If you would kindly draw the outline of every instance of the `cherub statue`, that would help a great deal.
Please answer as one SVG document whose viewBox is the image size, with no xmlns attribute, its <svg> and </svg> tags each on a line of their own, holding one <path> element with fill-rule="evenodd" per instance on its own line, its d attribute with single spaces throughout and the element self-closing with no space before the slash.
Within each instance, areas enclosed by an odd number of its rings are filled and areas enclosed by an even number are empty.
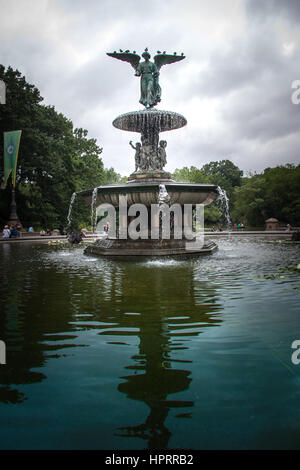
<svg viewBox="0 0 300 470">
<path fill-rule="evenodd" d="M 137 141 L 135 147 L 132 142 L 131 140 L 129 143 L 134 150 L 136 150 L 135 157 L 135 171 L 139 171 L 138 170 L 141 165 L 141 143 Z"/>
<path fill-rule="evenodd" d="M 142 144 L 141 151 L 141 158 L 140 169 L 144 171 L 148 171 L 153 169 L 153 155 L 155 155 L 155 146 L 148 137 L 142 134 L 141 137 Z"/>
<path fill-rule="evenodd" d="M 167 162 L 166 155 L 166 151 L 165 149 L 167 145 L 167 143 L 164 139 L 159 142 L 159 146 L 157 151 L 158 161 L 158 168 L 162 170 L 164 166 L 165 166 Z"/>
<path fill-rule="evenodd" d="M 164 65 L 173 63 L 181 60 L 186 57 L 182 54 L 180 56 L 175 53 L 173 55 L 158 51 L 154 58 L 154 62 L 150 62 L 151 55 L 150 57 L 147 47 L 142 55 L 144 62 L 140 62 L 141 57 L 134 52 L 130 54 L 129 50 L 124 52 L 120 50 L 120 52 L 106 53 L 112 57 L 124 61 L 129 62 L 135 71 L 135 75 L 141 77 L 141 96 L 139 101 L 148 109 L 156 105 L 161 100 L 161 88 L 159 84 L 159 78 L 160 68 Z"/>
</svg>

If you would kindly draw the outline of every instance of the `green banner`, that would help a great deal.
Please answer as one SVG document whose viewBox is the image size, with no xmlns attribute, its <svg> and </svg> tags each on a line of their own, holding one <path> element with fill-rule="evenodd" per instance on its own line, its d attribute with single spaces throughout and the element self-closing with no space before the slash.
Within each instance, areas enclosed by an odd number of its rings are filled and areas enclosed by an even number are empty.
<svg viewBox="0 0 300 470">
<path fill-rule="evenodd" d="M 15 188 L 16 177 L 16 173 L 18 154 L 21 135 L 22 131 L 18 130 L 19 131 L 4 132 L 4 179 L 3 184 L 4 182 L 4 188 L 6 187 L 9 176 L 12 175 L 12 183 Z"/>
</svg>

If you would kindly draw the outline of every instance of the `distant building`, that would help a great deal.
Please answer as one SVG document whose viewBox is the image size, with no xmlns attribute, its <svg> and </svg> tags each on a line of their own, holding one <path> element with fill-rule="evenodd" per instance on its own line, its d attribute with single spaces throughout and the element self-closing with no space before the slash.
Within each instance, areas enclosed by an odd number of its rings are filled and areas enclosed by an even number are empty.
<svg viewBox="0 0 300 470">
<path fill-rule="evenodd" d="M 270 231 L 274 230 L 278 230 L 279 228 L 279 221 L 275 218 L 270 218 L 265 221 L 266 226 L 265 229 L 266 231 L 270 230 Z"/>
</svg>

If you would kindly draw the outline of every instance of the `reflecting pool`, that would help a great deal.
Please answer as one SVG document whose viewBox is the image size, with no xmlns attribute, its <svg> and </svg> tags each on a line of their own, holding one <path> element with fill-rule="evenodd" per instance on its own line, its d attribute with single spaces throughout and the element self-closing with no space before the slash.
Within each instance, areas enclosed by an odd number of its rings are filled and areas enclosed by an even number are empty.
<svg viewBox="0 0 300 470">
<path fill-rule="evenodd" d="M 0 286 L 0 339 L 6 343 L 6 365 L 0 365 L 0 449 L 13 449 L 273 449 L 300 448 L 300 365 L 293 364 L 291 344 L 300 337 L 300 272 L 295 268 L 300 262 L 300 245 L 296 243 L 238 237 L 217 240 L 219 248 L 213 255 L 186 260 L 110 261 L 83 255 L 84 246 L 60 246 L 8 243 L 0 244 L 1 281 Z"/>
</svg>

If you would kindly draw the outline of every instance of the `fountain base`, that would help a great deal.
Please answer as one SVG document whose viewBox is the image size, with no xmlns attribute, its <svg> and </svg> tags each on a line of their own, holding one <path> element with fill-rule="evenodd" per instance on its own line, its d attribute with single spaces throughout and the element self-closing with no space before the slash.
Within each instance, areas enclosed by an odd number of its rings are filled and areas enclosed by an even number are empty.
<svg viewBox="0 0 300 470">
<path fill-rule="evenodd" d="M 135 240 L 129 239 L 105 238 L 107 239 L 98 240 L 94 243 L 85 249 L 85 254 L 101 256 L 112 258 L 123 258 L 128 259 L 134 257 L 140 258 L 145 257 L 149 258 L 162 257 L 189 257 L 210 254 L 216 250 L 217 246 L 213 241 L 205 240 L 202 248 L 188 249 L 187 246 L 188 241 L 183 239 L 179 240 L 171 239 L 161 239 L 157 240 L 149 239 L 141 239 Z"/>
<path fill-rule="evenodd" d="M 93 205 L 110 204 L 115 219 L 110 222 L 111 229 L 118 220 L 126 231 L 126 238 L 119 237 L 119 230 L 111 232 L 107 238 L 98 240 L 86 248 L 85 253 L 98 256 L 119 258 L 144 257 L 158 257 L 173 256 L 187 257 L 208 254 L 216 250 L 217 245 L 211 241 L 205 240 L 203 245 L 198 244 L 198 246 L 185 238 L 186 233 L 185 226 L 193 230 L 193 236 L 197 235 L 193 226 L 192 212 L 187 211 L 197 204 L 208 205 L 217 197 L 217 186 L 209 184 L 199 184 L 177 183 L 170 179 L 162 180 L 169 175 L 163 171 L 154 171 L 153 173 L 147 172 L 135 172 L 132 176 L 140 176 L 140 180 L 134 179 L 122 185 L 103 186 L 95 189 L 98 191 L 85 191 L 80 194 L 91 199 L 91 194 L 96 196 Z M 127 228 L 134 218 L 141 215 L 129 215 L 130 207 L 135 204 L 143 205 L 148 215 L 145 222 L 141 225 L 136 239 L 130 238 Z M 170 208 L 169 219 L 169 238 L 163 236 L 163 221 L 156 218 L 155 211 L 160 204 L 165 204 Z M 120 213 L 120 196 L 126 199 L 122 203 L 122 213 Z M 174 238 L 176 231 L 180 233 L 179 238 Z M 155 238 L 151 234 L 159 229 Z M 152 174 L 154 181 L 149 178 Z M 136 213 L 142 209 L 138 208 Z"/>
</svg>

